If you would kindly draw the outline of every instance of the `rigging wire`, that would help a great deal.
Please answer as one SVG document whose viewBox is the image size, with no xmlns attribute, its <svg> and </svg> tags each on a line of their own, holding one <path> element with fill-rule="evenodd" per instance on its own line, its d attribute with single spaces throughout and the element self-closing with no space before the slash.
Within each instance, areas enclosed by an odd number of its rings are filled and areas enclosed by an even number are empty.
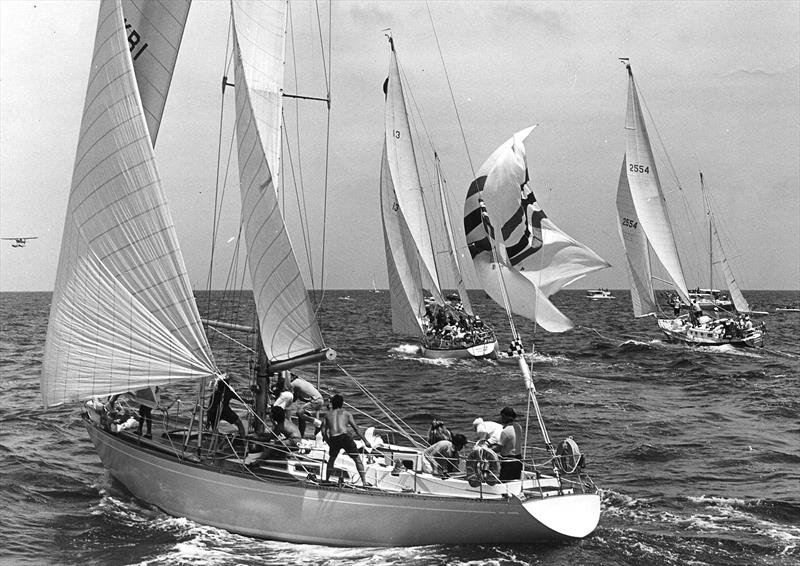
<svg viewBox="0 0 800 566">
<path fill-rule="evenodd" d="M 673 241 L 679 240 L 682 245 L 676 247 L 685 250 L 693 249 L 695 257 L 691 258 L 690 266 L 696 279 L 700 279 L 697 258 L 704 251 L 700 249 L 697 238 L 693 237 L 693 229 L 701 224 L 696 219 L 694 211 L 696 207 L 690 206 L 687 193 L 684 189 L 667 149 L 666 145 L 657 124 L 654 119 L 638 81 L 631 76 L 640 101 L 646 112 L 658 140 L 658 146 L 663 156 L 662 160 L 668 167 L 668 171 L 676 185 L 684 215 L 683 217 L 688 219 L 687 231 L 689 238 L 688 242 L 682 237 L 683 231 L 679 229 L 677 235 L 673 229 Z M 684 261 L 689 258 L 683 257 L 678 252 L 678 259 L 681 270 L 685 273 Z M 671 226 L 675 226 L 674 221 L 670 219 L 668 210 L 666 211 L 667 219 Z M 662 196 L 665 204 L 670 208 L 666 197 Z"/>
<path fill-rule="evenodd" d="M 325 265 L 327 234 L 328 188 L 328 179 L 330 163 L 331 114 L 331 88 L 332 70 L 331 66 L 332 54 L 332 8 L 329 3 L 328 18 L 328 51 L 330 55 L 326 61 L 324 41 L 322 34 L 322 26 L 320 22 L 319 3 L 315 1 L 319 34 L 320 45 L 322 56 L 324 77 L 326 89 L 327 105 L 325 148 L 325 157 L 323 191 L 323 223 L 321 253 L 320 286 L 322 290 L 318 303 L 315 310 L 317 316 L 325 297 Z"/>
<path fill-rule="evenodd" d="M 286 149 L 290 163 L 289 169 L 292 173 L 295 189 L 295 196 L 301 223 L 302 237 L 305 249 L 312 289 L 315 287 L 314 282 L 315 277 L 312 256 L 307 208 L 305 198 L 305 187 L 300 149 L 302 146 L 300 130 L 300 122 L 299 99 L 294 98 L 295 112 L 295 142 L 298 149 L 297 156 L 297 166 L 298 174 L 296 178 L 291 148 L 288 138 L 288 132 L 286 138 Z M 294 91 L 299 93 L 300 89 L 297 70 L 296 45 L 291 7 L 289 3 L 287 12 L 292 48 L 291 52 L 294 83 Z M 285 115 L 282 107 L 282 129 L 287 133 Z M 282 176 L 284 186 L 282 196 L 286 198 L 286 183 L 285 176 Z M 284 172 L 285 165 L 282 161 L 281 167 Z M 287 210 L 284 201 L 283 211 Z M 297 178 L 299 176 L 299 191 Z"/>
<path fill-rule="evenodd" d="M 499 268 L 497 272 L 502 298 L 513 340 L 521 346 L 522 341 L 513 319 L 507 286 L 502 270 L 503 264 L 499 262 L 501 241 L 497 241 L 487 233 L 490 241 L 493 261 Z M 429 4 L 426 0 L 426 8 L 429 19 L 448 86 L 451 98 L 467 156 L 473 181 L 476 181 L 476 174 L 456 102 L 452 85 L 446 65 Z M 529 397 L 533 402 L 543 438 L 548 448 L 552 453 L 552 446 L 541 414 L 536 396 L 535 386 L 531 377 L 533 365 L 528 366 L 524 358 L 524 348 L 520 360 L 520 367 L 527 366 L 527 373 L 523 372 Z M 495 233 L 499 230 L 502 238 L 502 226 L 497 226 Z M 481 197 L 480 202 L 486 203 Z M 527 434 L 524 442 L 527 444 Z"/>
</svg>

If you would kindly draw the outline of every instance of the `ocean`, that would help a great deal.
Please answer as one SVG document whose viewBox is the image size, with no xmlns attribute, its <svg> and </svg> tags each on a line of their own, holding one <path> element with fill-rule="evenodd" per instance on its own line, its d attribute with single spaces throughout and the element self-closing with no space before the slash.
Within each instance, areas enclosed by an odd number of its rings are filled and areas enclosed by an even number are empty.
<svg viewBox="0 0 800 566">
<path fill-rule="evenodd" d="M 243 537 L 167 515 L 132 496 L 105 473 L 83 427 L 77 405 L 43 409 L 38 385 L 51 294 L 47 293 L 0 293 L 0 564 L 115 565 L 248 565 L 253 564 L 442 565 L 787 565 L 800 564 L 800 313 L 775 310 L 800 303 L 800 292 L 757 291 L 745 293 L 755 310 L 769 311 L 764 349 L 692 348 L 663 341 L 652 318 L 633 319 L 628 291 L 615 291 L 616 300 L 590 301 L 578 290 L 559 292 L 553 300 L 577 325 L 565 334 L 547 334 L 526 321 L 516 320 L 528 350 L 535 344 L 534 377 L 545 422 L 554 442 L 572 435 L 586 455 L 588 473 L 602 490 L 602 515 L 596 533 L 579 542 L 523 546 L 484 545 L 349 549 L 266 541 Z M 320 312 L 326 341 L 339 352 L 338 363 L 423 433 L 434 416 L 444 419 L 451 431 L 471 434 L 470 422 L 478 416 L 493 420 L 504 405 L 525 409 L 525 389 L 515 366 L 489 361 L 421 360 L 412 342 L 392 336 L 388 292 L 335 291 L 326 293 Z M 476 312 L 495 325 L 503 348 L 511 338 L 502 312 L 480 291 L 471 293 Z M 221 369 L 246 374 L 246 359 L 230 348 L 231 342 L 216 335 L 213 343 Z M 369 413 L 366 399 L 341 373 L 325 370 L 322 382 L 344 393 L 348 401 Z M 226 300 L 221 293 L 198 294 L 200 309 L 215 314 Z"/>
</svg>

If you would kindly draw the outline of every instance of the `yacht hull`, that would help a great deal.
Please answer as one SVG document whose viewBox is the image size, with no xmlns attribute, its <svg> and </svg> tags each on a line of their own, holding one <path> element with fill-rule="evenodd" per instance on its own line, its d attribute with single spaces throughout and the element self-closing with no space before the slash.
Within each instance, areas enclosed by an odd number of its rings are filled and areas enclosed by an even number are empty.
<svg viewBox="0 0 800 566">
<path fill-rule="evenodd" d="M 136 497 L 172 515 L 244 535 L 275 540 L 341 546 L 410 546 L 436 544 L 526 544 L 583 538 L 596 529 L 600 514 L 600 496 L 595 493 L 530 498 L 476 499 L 385 492 L 374 489 L 328 486 L 295 479 L 269 479 L 239 471 L 228 471 L 181 459 L 171 454 L 106 431 L 86 421 L 87 429 L 104 467 Z"/>
<path fill-rule="evenodd" d="M 446 358 L 464 359 L 465 358 L 495 358 L 497 355 L 498 342 L 494 341 L 463 348 L 433 348 L 425 345 L 421 345 L 422 353 L 424 357 L 433 359 Z"/>
<path fill-rule="evenodd" d="M 743 336 L 726 338 L 721 334 L 712 329 L 701 326 L 697 327 L 682 323 L 676 324 L 680 319 L 659 319 L 658 324 L 661 331 L 672 341 L 683 342 L 688 344 L 705 346 L 726 345 L 753 347 L 763 347 L 764 333 L 762 329 L 753 329 Z"/>
</svg>

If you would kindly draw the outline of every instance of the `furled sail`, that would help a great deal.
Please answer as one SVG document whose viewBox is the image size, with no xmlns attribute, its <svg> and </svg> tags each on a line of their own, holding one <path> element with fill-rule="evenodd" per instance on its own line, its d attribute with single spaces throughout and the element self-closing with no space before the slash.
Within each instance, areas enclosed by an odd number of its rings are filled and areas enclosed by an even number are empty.
<svg viewBox="0 0 800 566">
<path fill-rule="evenodd" d="M 440 283 L 438 278 L 426 213 L 423 192 L 412 142 L 411 131 L 393 42 L 391 41 L 391 60 L 389 76 L 384 85 L 386 98 L 385 111 L 385 138 L 386 158 L 396 197 L 396 203 L 403 217 L 414 242 L 421 266 L 423 282 L 432 284 L 430 291 L 438 301 L 442 301 Z"/>
<path fill-rule="evenodd" d="M 630 65 L 626 65 L 629 74 L 627 110 L 625 127 L 626 133 L 626 152 L 628 185 L 639 220 L 651 247 L 676 287 L 677 292 L 685 302 L 689 304 L 688 292 L 673 233 L 665 205 L 665 201 L 658 176 L 655 162 Z"/>
<path fill-rule="evenodd" d="M 324 344 L 278 203 L 276 188 L 276 176 L 279 164 L 286 12 L 286 2 L 243 2 L 233 2 L 236 102 L 236 124 L 243 225 L 247 246 L 249 267 L 264 349 L 270 360 L 285 360 L 322 349 Z"/>
<path fill-rule="evenodd" d="M 548 218 L 536 201 L 528 183 L 528 173 L 523 142 L 534 128 L 530 127 L 517 133 L 494 152 L 481 167 L 467 193 L 464 222 L 467 241 L 477 272 L 486 291 L 496 302 L 503 305 L 501 285 L 505 284 L 512 312 L 535 321 L 548 331 L 557 332 L 568 330 L 573 324 L 545 298 L 585 274 L 609 266 L 598 255 L 563 232 Z M 492 240 L 499 255 L 498 262 L 504 267 L 502 283 L 498 278 L 497 265 L 492 256 Z"/>
<path fill-rule="evenodd" d="M 623 159 L 618 186 L 616 202 L 620 236 L 624 245 L 626 254 L 626 265 L 628 272 L 631 289 L 631 298 L 634 315 L 638 317 L 658 313 L 653 286 L 648 242 L 636 212 L 628 182 L 627 167 L 627 159 Z"/>
<path fill-rule="evenodd" d="M 101 3 L 90 75 L 84 109 L 44 353 L 41 387 L 45 407 L 95 396 L 116 394 L 186 379 L 198 379 L 218 373 L 203 330 L 155 162 L 153 148 L 135 79 L 132 58 L 120 0 Z"/>
<path fill-rule="evenodd" d="M 190 7 L 192 0 L 173 0 L 166 2 L 155 0 L 123 0 L 122 5 L 127 37 L 137 84 L 148 128 L 153 145 L 155 145 L 178 53 Z"/>
</svg>

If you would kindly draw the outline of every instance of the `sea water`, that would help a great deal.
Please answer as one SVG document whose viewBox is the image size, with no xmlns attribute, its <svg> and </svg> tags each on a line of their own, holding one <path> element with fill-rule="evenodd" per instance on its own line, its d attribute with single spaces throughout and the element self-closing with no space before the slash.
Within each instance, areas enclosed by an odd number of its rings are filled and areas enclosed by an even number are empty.
<svg viewBox="0 0 800 566">
<path fill-rule="evenodd" d="M 633 319 L 627 292 L 614 290 L 617 300 L 590 301 L 583 291 L 561 291 L 553 300 L 577 325 L 573 331 L 551 335 L 517 319 L 527 350 L 534 344 L 533 373 L 545 422 L 553 442 L 572 436 L 586 455 L 587 471 L 602 490 L 602 515 L 596 533 L 581 541 L 549 545 L 495 545 L 349 549 L 266 541 L 240 536 L 167 515 L 132 496 L 105 473 L 81 423 L 78 404 L 43 410 L 39 391 L 39 376 L 50 301 L 50 293 L 2 293 L 0 302 L 0 564 L 170 564 L 201 565 L 225 564 L 480 565 L 484 564 L 601 565 L 790 565 L 800 564 L 800 314 L 774 310 L 799 301 L 798 292 L 747 292 L 753 309 L 769 311 L 765 349 L 695 348 L 664 342 L 652 318 Z M 470 423 L 476 416 L 496 420 L 500 409 L 508 405 L 523 413 L 527 404 L 522 380 L 515 365 L 486 361 L 420 359 L 415 343 L 392 336 L 388 292 L 328 291 L 320 311 L 325 341 L 339 352 L 337 363 L 422 433 L 434 417 L 442 418 L 452 431 L 471 435 Z M 246 359 L 228 338 L 212 333 L 217 364 L 238 379 L 247 374 Z M 335 368 L 322 371 L 322 387 L 343 393 L 350 402 L 369 413 L 373 408 L 350 380 Z M 475 311 L 496 325 L 502 348 L 511 338 L 500 310 L 481 292 L 473 292 Z M 219 293 L 199 294 L 197 299 L 202 313 L 221 317 L 228 298 Z M 541 446 L 534 419 L 528 444 Z M 357 420 L 362 427 L 372 423 L 359 413 Z"/>
</svg>

